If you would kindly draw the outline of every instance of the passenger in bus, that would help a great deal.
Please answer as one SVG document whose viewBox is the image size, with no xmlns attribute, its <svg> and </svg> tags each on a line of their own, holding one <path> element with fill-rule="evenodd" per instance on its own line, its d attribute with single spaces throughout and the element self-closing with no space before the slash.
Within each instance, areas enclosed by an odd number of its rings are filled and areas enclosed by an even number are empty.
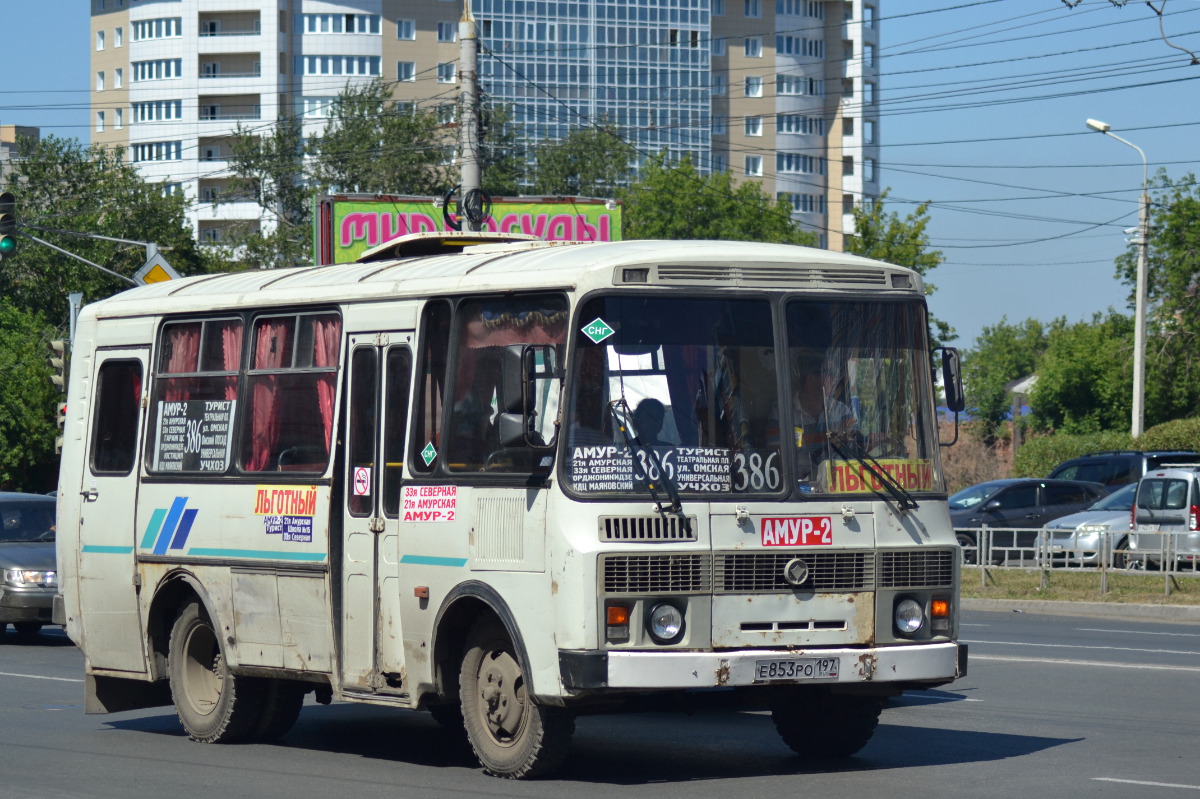
<svg viewBox="0 0 1200 799">
<path fill-rule="evenodd" d="M 672 446 L 671 442 L 660 439 L 660 435 L 665 421 L 666 409 L 662 402 L 652 397 L 647 397 L 640 401 L 633 414 L 633 421 L 638 441 L 645 446 Z"/>
<path fill-rule="evenodd" d="M 796 443 L 798 475 L 801 480 L 813 480 L 821 461 L 826 457 L 830 439 L 837 443 L 840 434 L 853 435 L 857 422 L 849 405 L 837 398 L 836 383 L 828 378 L 824 358 L 817 356 L 806 356 L 797 360 L 792 370 L 795 445 Z"/>
</svg>

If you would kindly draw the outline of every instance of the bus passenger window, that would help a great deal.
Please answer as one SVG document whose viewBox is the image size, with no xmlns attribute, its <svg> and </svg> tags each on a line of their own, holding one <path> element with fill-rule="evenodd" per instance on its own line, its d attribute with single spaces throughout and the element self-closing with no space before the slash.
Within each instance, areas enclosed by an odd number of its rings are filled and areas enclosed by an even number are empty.
<svg viewBox="0 0 1200 799">
<path fill-rule="evenodd" d="M 349 435 L 348 456 L 350 477 L 348 481 L 347 506 L 351 515 L 362 516 L 371 514 L 374 504 L 372 494 L 376 477 L 375 454 L 378 413 L 377 408 L 377 361 L 375 347 L 357 347 L 353 353 L 351 371 L 351 383 L 348 413 L 349 417 Z M 370 477 L 364 494 L 354 472 L 362 467 Z"/>
<path fill-rule="evenodd" d="M 411 440 L 410 469 L 417 473 L 431 473 L 436 469 L 442 454 L 441 450 L 443 445 L 441 431 L 450 325 L 450 306 L 444 301 L 431 301 L 424 309 L 421 336 L 421 357 Z"/>
<path fill-rule="evenodd" d="M 127 474 L 132 470 L 136 454 L 138 417 L 142 385 L 142 364 L 135 360 L 106 361 L 100 368 L 98 379 L 98 398 L 93 426 L 91 464 L 93 473 Z"/>
<path fill-rule="evenodd" d="M 400 507 L 405 437 L 404 433 L 407 420 L 412 366 L 411 354 L 406 347 L 394 347 L 387 352 L 385 365 L 384 424 L 383 478 L 382 501 L 385 515 L 396 516 Z"/>
<path fill-rule="evenodd" d="M 334 400 L 341 333 L 341 320 L 335 313 L 259 317 L 255 320 L 247 380 L 248 413 L 243 427 L 242 469 L 249 472 L 280 471 L 323 472 L 328 464 L 333 420 Z"/>
</svg>

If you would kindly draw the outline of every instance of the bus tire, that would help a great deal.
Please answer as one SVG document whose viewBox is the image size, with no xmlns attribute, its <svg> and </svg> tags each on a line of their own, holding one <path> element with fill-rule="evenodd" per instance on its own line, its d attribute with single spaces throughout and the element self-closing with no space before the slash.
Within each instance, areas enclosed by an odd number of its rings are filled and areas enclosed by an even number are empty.
<svg viewBox="0 0 1200 799">
<path fill-rule="evenodd" d="M 258 718 L 253 728 L 247 736 L 247 740 L 256 741 L 268 741 L 278 739 L 287 733 L 295 724 L 301 711 L 308 690 L 304 684 L 295 681 L 276 679 L 261 679 L 261 707 Z"/>
<path fill-rule="evenodd" d="M 12 623 L 15 630 L 18 635 L 27 636 L 32 636 L 37 634 L 41 631 L 43 624 L 37 621 L 22 621 Z"/>
<path fill-rule="evenodd" d="M 531 695 L 514 646 L 504 626 L 494 619 L 485 619 L 476 623 L 469 633 L 460 673 L 460 695 L 463 720 L 468 739 L 477 758 L 487 773 L 501 778 L 520 779 L 544 776 L 560 766 L 567 754 L 574 729 L 574 716 L 565 709 L 538 705 Z"/>
<path fill-rule="evenodd" d="M 262 707 L 261 687 L 252 678 L 238 678 L 228 671 L 222 644 L 215 629 L 198 601 L 192 601 L 183 608 L 172 627 L 168 657 L 169 682 L 173 701 L 182 726 L 192 740 L 207 743 L 228 743 L 245 740 L 254 729 Z"/>
<path fill-rule="evenodd" d="M 782 739 L 800 758 L 808 760 L 825 760 L 849 757 L 862 749 L 869 741 L 876 729 L 884 701 L 882 697 L 857 695 L 805 694 L 776 704 L 772 709 L 772 719 Z"/>
</svg>

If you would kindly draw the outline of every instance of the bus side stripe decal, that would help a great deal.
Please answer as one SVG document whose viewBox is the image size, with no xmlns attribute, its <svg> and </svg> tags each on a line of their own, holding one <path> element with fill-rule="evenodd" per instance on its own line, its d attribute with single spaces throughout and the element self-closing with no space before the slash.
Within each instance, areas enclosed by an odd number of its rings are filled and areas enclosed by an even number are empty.
<svg viewBox="0 0 1200 799">
<path fill-rule="evenodd" d="M 191 508 L 184 511 L 178 528 L 175 533 L 170 545 L 170 549 L 181 549 L 186 541 L 191 528 L 198 511 L 196 508 Z"/>
<path fill-rule="evenodd" d="M 140 548 L 145 549 L 150 548 L 160 531 L 163 520 L 166 515 L 166 509 L 159 508 L 154 510 L 148 523 L 143 537 L 140 544 Z"/>
<path fill-rule="evenodd" d="M 403 555 L 399 563 L 406 564 L 457 567 L 465 566 L 468 560 L 464 558 L 456 558 L 418 555 Z"/>
<path fill-rule="evenodd" d="M 230 549 L 215 548 L 191 548 L 188 552 L 188 556 L 207 557 L 234 557 L 268 559 L 303 561 L 320 561 L 325 559 L 325 552 L 296 552 Z"/>
<path fill-rule="evenodd" d="M 155 555 L 161 555 L 166 553 L 172 534 L 178 523 L 187 500 L 187 497 L 176 497 L 167 515 L 163 528 L 156 541 L 153 551 Z"/>
</svg>

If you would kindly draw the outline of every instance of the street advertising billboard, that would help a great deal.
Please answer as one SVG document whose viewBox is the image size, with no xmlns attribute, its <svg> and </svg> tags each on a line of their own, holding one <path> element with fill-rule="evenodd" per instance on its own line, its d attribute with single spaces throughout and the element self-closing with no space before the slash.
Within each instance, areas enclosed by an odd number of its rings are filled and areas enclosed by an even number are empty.
<svg viewBox="0 0 1200 799">
<path fill-rule="evenodd" d="M 316 265 L 352 262 L 368 249 L 386 241 L 412 233 L 444 231 L 446 227 L 442 208 L 430 197 L 348 194 L 317 196 L 314 217 L 314 252 Z M 589 199 L 547 197 L 543 198 L 493 198 L 490 217 L 482 224 L 485 231 L 526 234 L 553 241 L 621 241 L 621 205 L 613 201 Z"/>
</svg>

